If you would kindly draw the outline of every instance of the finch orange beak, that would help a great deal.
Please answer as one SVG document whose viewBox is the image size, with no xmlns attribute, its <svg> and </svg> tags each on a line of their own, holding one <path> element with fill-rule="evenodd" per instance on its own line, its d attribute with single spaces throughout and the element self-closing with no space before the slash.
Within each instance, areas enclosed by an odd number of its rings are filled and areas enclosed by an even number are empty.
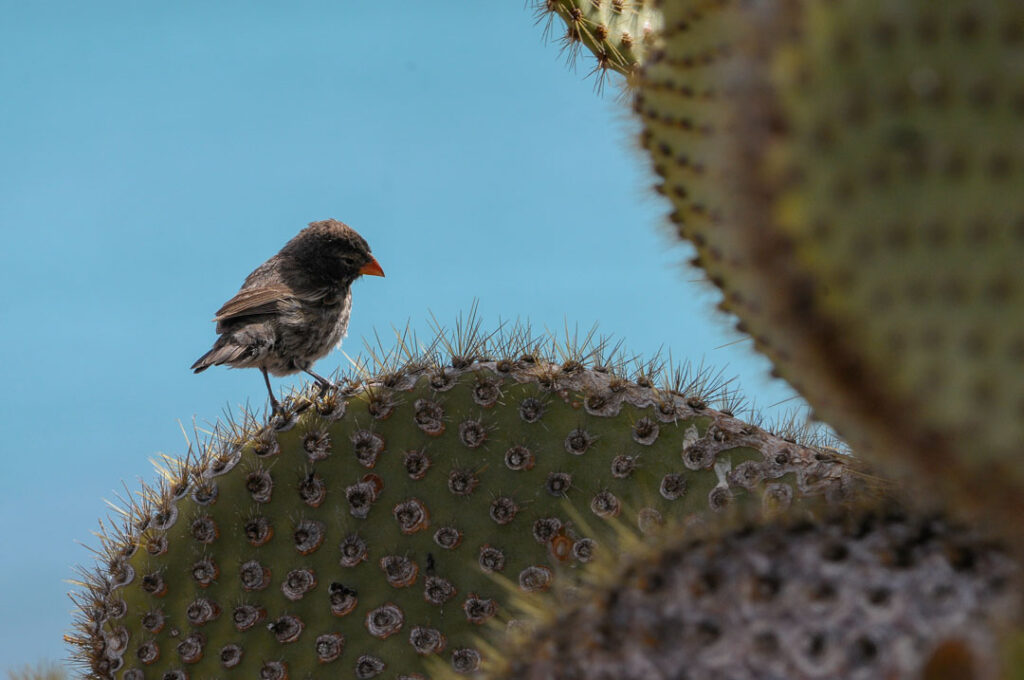
<svg viewBox="0 0 1024 680">
<path fill-rule="evenodd" d="M 371 255 L 371 260 L 360 269 L 359 273 L 363 275 L 368 275 L 384 277 L 384 273 L 379 263 Z"/>
</svg>

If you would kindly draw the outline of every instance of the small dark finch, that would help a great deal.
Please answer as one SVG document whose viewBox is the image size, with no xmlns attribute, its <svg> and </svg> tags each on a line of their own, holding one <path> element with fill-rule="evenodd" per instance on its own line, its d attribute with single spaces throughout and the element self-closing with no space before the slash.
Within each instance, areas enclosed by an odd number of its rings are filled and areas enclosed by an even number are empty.
<svg viewBox="0 0 1024 680">
<path fill-rule="evenodd" d="M 280 376 L 302 371 L 312 376 L 323 389 L 331 385 L 329 381 L 311 370 L 313 363 L 328 353 L 346 334 L 351 308 L 351 284 L 363 274 L 385 276 L 364 239 L 347 225 L 331 219 L 312 223 L 293 238 L 275 255 L 248 275 L 238 293 L 218 310 L 214 319 L 219 336 L 212 349 L 190 366 L 196 374 L 213 365 L 227 365 L 234 368 L 258 367 L 264 376 L 273 410 L 278 412 L 279 406 L 271 388 L 268 373 Z"/>
</svg>

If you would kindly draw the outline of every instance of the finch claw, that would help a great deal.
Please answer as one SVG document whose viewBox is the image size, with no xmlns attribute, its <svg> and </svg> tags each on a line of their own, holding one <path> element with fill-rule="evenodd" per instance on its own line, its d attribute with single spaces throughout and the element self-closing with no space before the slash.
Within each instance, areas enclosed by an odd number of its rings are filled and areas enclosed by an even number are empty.
<svg viewBox="0 0 1024 680">
<path fill-rule="evenodd" d="M 336 385 L 326 378 L 313 372 L 306 368 L 304 372 L 313 377 L 319 389 L 319 395 L 322 396 L 330 389 L 335 389 Z"/>
</svg>

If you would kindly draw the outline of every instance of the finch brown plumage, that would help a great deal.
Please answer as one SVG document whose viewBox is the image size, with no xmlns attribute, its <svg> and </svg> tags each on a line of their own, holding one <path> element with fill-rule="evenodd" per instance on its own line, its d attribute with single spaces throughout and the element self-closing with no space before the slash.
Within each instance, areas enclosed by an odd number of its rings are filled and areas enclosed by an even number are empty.
<svg viewBox="0 0 1024 680">
<path fill-rule="evenodd" d="M 211 349 L 190 367 L 196 374 L 213 365 L 227 365 L 233 368 L 258 367 L 264 376 L 273 411 L 279 411 L 279 404 L 273 394 L 268 375 L 282 376 L 302 371 L 312 376 L 322 388 L 331 386 L 329 381 L 311 370 L 313 363 L 328 353 L 345 336 L 351 312 L 351 284 L 363 274 L 385 276 L 366 242 L 356 231 L 338 221 L 331 219 L 311 223 L 294 237 L 276 254 L 248 275 L 238 293 L 218 310 L 214 319 L 219 337 Z"/>
</svg>

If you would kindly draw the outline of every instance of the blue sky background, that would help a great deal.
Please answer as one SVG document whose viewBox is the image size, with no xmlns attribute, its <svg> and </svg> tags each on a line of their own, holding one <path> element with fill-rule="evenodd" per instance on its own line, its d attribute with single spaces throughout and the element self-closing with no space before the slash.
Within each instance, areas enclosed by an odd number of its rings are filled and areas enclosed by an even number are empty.
<svg viewBox="0 0 1024 680">
<path fill-rule="evenodd" d="M 478 299 L 485 326 L 522 316 L 539 329 L 593 324 L 647 355 L 657 350 L 724 368 L 761 407 L 792 396 L 713 307 L 719 296 L 683 264 L 692 254 L 663 228 L 667 206 L 648 189 L 654 180 L 634 142 L 636 129 L 614 88 L 597 96 L 587 60 L 571 70 L 519 0 L 420 3 L 292 2 L 0 2 L 0 312 L 2 375 L 0 506 L 0 669 L 66 655 L 61 638 L 69 623 L 68 579 L 75 563 L 90 563 L 91 533 L 114 495 L 153 477 L 150 458 L 186 450 L 180 424 L 208 423 L 248 400 L 262 407 L 266 397 L 259 372 L 216 369 L 195 377 L 187 368 L 214 340 L 212 314 L 250 272 L 309 221 L 335 216 L 365 235 L 388 277 L 358 281 L 346 352 L 358 353 L 362 339 L 410 320 L 421 337 L 429 335 L 429 311 L 448 323 Z M 336 351 L 317 365 L 326 374 L 346 360 Z"/>
</svg>

